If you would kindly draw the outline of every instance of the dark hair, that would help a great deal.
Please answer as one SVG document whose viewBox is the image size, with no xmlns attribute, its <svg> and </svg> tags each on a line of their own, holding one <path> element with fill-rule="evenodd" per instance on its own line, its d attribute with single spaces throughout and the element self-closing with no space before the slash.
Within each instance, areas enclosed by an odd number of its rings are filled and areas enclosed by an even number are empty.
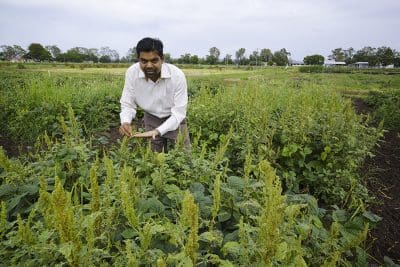
<svg viewBox="0 0 400 267">
<path fill-rule="evenodd" d="M 161 41 L 161 40 L 154 38 L 146 37 L 139 41 L 136 47 L 137 56 L 139 57 L 141 52 L 149 52 L 156 51 L 161 58 L 163 58 L 163 44 Z"/>
</svg>

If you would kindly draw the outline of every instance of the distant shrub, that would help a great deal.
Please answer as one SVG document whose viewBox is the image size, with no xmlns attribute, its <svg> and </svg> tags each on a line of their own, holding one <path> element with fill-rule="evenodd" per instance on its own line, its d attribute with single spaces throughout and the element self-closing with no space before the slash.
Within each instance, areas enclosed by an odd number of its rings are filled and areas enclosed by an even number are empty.
<svg viewBox="0 0 400 267">
<path fill-rule="evenodd" d="M 24 64 L 20 63 L 17 64 L 17 69 L 26 69 L 26 66 Z"/>
</svg>

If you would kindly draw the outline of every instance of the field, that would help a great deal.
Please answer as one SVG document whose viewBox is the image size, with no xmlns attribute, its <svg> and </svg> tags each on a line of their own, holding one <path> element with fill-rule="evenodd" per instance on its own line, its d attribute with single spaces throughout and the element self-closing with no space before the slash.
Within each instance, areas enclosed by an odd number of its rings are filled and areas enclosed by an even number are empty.
<svg viewBox="0 0 400 267">
<path fill-rule="evenodd" d="M 239 68 L 222 66 L 211 68 L 183 68 L 188 80 L 189 92 L 188 122 L 192 143 L 191 151 L 184 150 L 180 144 L 167 154 L 151 152 L 146 140 L 120 138 L 117 132 L 119 121 L 119 100 L 122 90 L 126 66 L 57 65 L 53 64 L 0 64 L 0 181 L 1 214 L 0 219 L 0 256 L 4 265 L 51 266 L 109 266 L 269 266 L 366 266 L 370 263 L 391 265 L 399 261 L 398 192 L 388 185 L 399 185 L 398 173 L 393 169 L 400 157 L 398 148 L 400 123 L 400 74 L 384 72 L 368 73 L 353 71 L 347 73 L 301 72 L 296 68 Z M 382 231 L 382 225 L 393 231 L 388 243 L 381 240 L 389 233 Z M 392 149 L 389 159 L 381 157 L 382 148 Z M 142 111 L 135 122 L 140 131 Z M 379 194 L 382 189 L 393 205 Z M 394 163 L 388 167 L 380 165 L 379 161 Z"/>
</svg>

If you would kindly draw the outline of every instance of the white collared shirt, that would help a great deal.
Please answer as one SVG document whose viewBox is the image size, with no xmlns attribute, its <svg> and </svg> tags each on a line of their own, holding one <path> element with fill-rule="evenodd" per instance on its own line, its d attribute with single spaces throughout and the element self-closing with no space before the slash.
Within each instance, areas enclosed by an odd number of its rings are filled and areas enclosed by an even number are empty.
<svg viewBox="0 0 400 267">
<path fill-rule="evenodd" d="M 159 118 L 165 118 L 170 116 L 164 123 L 157 128 L 161 136 L 170 131 L 176 130 L 186 116 L 187 106 L 188 100 L 186 79 L 184 73 L 178 68 L 171 64 L 163 63 L 161 67 L 161 78 L 155 82 L 150 79 L 146 79 L 144 72 L 141 69 L 138 62 L 129 67 L 125 76 L 125 83 L 120 101 L 121 105 L 121 112 L 120 114 L 121 124 L 126 122 L 129 123 L 135 118 L 137 105 L 146 112 L 151 114 Z"/>
</svg>

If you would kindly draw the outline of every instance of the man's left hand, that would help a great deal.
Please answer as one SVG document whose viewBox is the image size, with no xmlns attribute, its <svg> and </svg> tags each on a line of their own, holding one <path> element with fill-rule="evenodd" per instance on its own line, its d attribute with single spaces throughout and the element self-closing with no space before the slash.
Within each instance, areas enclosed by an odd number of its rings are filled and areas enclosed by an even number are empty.
<svg viewBox="0 0 400 267">
<path fill-rule="evenodd" d="M 145 138 L 150 138 L 155 139 L 155 137 L 159 135 L 159 133 L 157 129 L 155 129 L 153 130 L 141 133 L 136 133 L 132 135 L 132 137 Z"/>
</svg>

